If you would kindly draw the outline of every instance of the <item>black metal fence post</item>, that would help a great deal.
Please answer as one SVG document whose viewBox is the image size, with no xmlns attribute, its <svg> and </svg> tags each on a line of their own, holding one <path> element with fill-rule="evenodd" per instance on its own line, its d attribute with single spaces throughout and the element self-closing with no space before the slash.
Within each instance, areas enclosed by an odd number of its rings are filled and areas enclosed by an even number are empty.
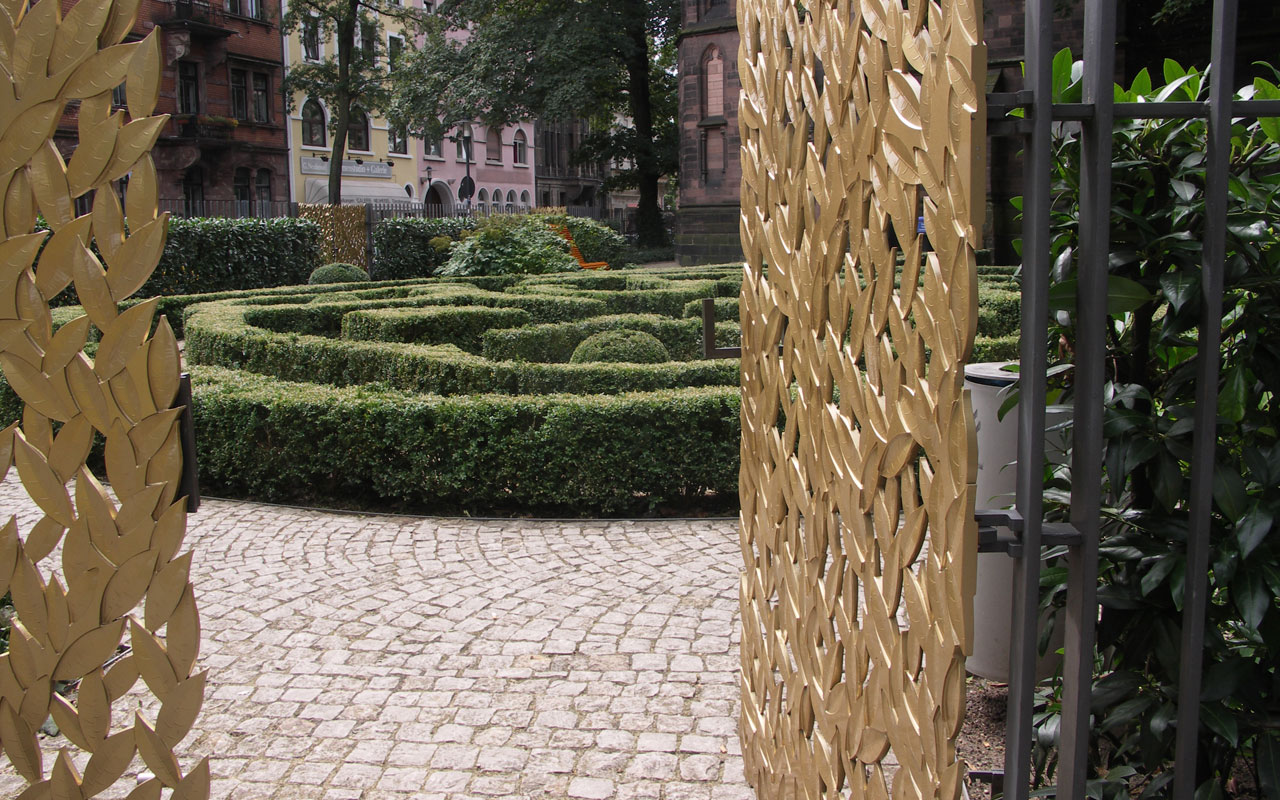
<svg viewBox="0 0 1280 800">
<path fill-rule="evenodd" d="M 1095 636 L 1098 609 L 1097 594 L 1103 447 L 1103 396 L 1105 380 L 1107 292 L 1109 264 L 1116 16 L 1115 3 L 1087 0 L 1085 7 L 1083 103 L 1092 109 L 1091 118 L 1082 121 L 1078 268 L 1072 440 L 1071 523 L 1080 535 L 1079 543 L 1070 549 L 1065 621 L 1062 716 L 1060 731 L 1058 778 L 1058 797 L 1085 797 Z"/>
<path fill-rule="evenodd" d="M 1201 284 L 1203 296 L 1198 338 L 1195 422 L 1191 463 L 1191 488 L 1181 655 L 1180 662 L 1174 789 L 1174 800 L 1192 800 L 1196 786 L 1196 760 L 1208 581 L 1207 568 L 1217 436 L 1217 409 L 1229 171 L 1237 10 L 1237 0 L 1214 0 L 1206 163 L 1205 228 Z"/>
<path fill-rule="evenodd" d="M 1030 122 L 1032 130 L 1026 146 L 1023 222 L 1023 250 L 1020 363 L 1020 387 L 1016 508 L 1023 519 L 1022 544 L 1015 569 L 1005 764 L 1007 796 L 1019 800 L 1027 799 L 1030 782 L 1030 735 L 1033 717 L 1043 504 L 1043 477 L 1047 350 L 1048 286 L 1050 271 L 1050 176 L 1052 105 L 1052 0 L 1026 0 L 1026 83 L 1031 92 Z"/>
</svg>

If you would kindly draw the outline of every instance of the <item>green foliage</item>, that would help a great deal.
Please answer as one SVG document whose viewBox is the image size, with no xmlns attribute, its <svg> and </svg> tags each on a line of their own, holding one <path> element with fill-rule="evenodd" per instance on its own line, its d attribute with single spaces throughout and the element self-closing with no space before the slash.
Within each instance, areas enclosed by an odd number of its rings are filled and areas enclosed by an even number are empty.
<svg viewBox="0 0 1280 800">
<path fill-rule="evenodd" d="M 460 0 L 439 5 L 435 14 L 442 24 L 405 58 L 391 76 L 394 99 L 388 117 L 414 134 L 433 139 L 457 123 L 476 120 L 499 127 L 522 119 L 592 120 L 592 132 L 575 157 L 583 162 L 627 164 L 618 174 L 623 181 L 639 188 L 638 227 L 642 245 L 663 245 L 666 239 L 659 207 L 658 179 L 675 175 L 678 169 L 676 42 L 681 13 L 677 0 L 551 0 L 535 3 L 514 3 L 501 0 Z M 469 31 L 466 40 L 447 36 L 445 28 Z"/>
<path fill-rule="evenodd" d="M 174 295 L 261 288 L 304 283 L 318 264 L 319 227 L 311 221 L 292 218 L 264 219 L 195 219 L 170 219 L 165 249 L 157 268 L 136 296 Z"/>
<path fill-rule="evenodd" d="M 737 297 L 718 297 L 714 299 L 715 321 L 738 321 L 740 317 L 739 308 L 739 301 Z M 685 304 L 682 311 L 682 315 L 687 318 L 693 318 L 701 320 L 702 314 L 702 300 L 694 300 Z"/>
<path fill-rule="evenodd" d="M 686 361 L 658 363 L 545 363 L 477 357 L 483 339 L 488 356 L 492 338 L 521 331 L 569 352 L 588 334 L 617 327 L 624 320 L 602 316 L 609 303 L 598 297 L 581 297 L 577 286 L 627 285 L 627 275 L 587 276 L 577 272 L 555 277 L 537 293 L 494 292 L 460 281 L 434 280 L 322 292 L 316 287 L 275 290 L 186 306 L 186 359 L 196 367 L 196 425 L 202 478 L 210 491 L 282 500 L 375 504 L 402 503 L 417 509 L 578 514 L 632 513 L 712 491 L 732 504 L 737 471 L 737 363 L 732 361 Z M 633 326 L 661 332 L 690 356 L 697 356 L 698 321 L 653 316 L 625 318 Z M 725 336 L 736 336 L 735 325 L 725 324 Z M 702 281 L 701 291 L 714 289 L 716 281 Z"/>
<path fill-rule="evenodd" d="M 619 329 L 599 332 L 588 337 L 576 347 L 569 361 L 575 364 L 594 362 L 657 363 L 669 361 L 671 356 L 660 340 L 646 332 L 628 329 Z"/>
<path fill-rule="evenodd" d="M 489 330 L 482 337 L 482 355 L 493 361 L 514 360 L 565 363 L 569 361 L 578 345 L 586 338 L 601 331 L 627 329 L 645 331 L 658 339 L 674 360 L 693 360 L 701 357 L 701 320 L 676 320 L 652 314 L 625 314 L 594 317 L 578 321 Z M 740 333 L 733 324 L 717 326 L 717 337 L 719 346 L 737 346 Z"/>
<path fill-rule="evenodd" d="M 1106 496 L 1110 499 L 1100 542 L 1101 614 L 1097 635 L 1099 666 L 1093 690 L 1096 748 L 1090 752 L 1092 773 L 1111 776 L 1098 789 L 1117 796 L 1165 797 L 1173 761 L 1190 490 L 1189 474 L 1196 395 L 1204 217 L 1206 126 L 1204 120 L 1117 120 L 1115 124 L 1108 316 L 1107 389 L 1104 415 Z M 1198 797 L 1223 796 L 1238 757 L 1244 757 L 1262 794 L 1280 797 L 1276 757 L 1280 752 L 1280 608 L 1280 542 L 1272 523 L 1280 514 L 1280 415 L 1273 400 L 1280 390 L 1280 133 L 1269 121 L 1236 120 L 1231 130 L 1230 187 L 1213 498 L 1203 686 L 1200 698 Z M 1080 145 L 1077 130 L 1063 126 L 1055 143 L 1053 306 L 1058 316 L 1052 343 L 1074 341 Z M 1209 85 L 1201 73 L 1166 60 L 1160 86 L 1143 70 L 1129 88 L 1115 87 L 1116 101 L 1205 101 Z M 1065 50 L 1055 61 L 1055 83 L 1061 97 L 1079 96 L 1078 70 Z M 1052 693 L 1039 723 L 1049 742 L 1058 719 Z M 1050 487 L 1049 499 L 1066 497 L 1070 477 L 1063 472 Z M 1241 98 L 1272 91 L 1266 81 L 1241 91 Z M 1070 394 L 1069 367 L 1057 371 L 1068 378 L 1061 395 Z"/>
<path fill-rule="evenodd" d="M 514 274 L 539 274 L 580 269 L 577 263 L 569 254 L 568 243 L 546 225 L 538 215 L 498 215 L 487 218 L 480 227 L 452 248 L 448 260 L 440 271 L 443 276 L 464 276 Z"/>
<path fill-rule="evenodd" d="M 430 344 L 453 344 L 466 351 L 474 353 L 481 353 L 481 337 L 492 328 L 516 328 L 528 324 L 531 315 L 520 308 L 489 308 L 481 306 L 439 306 L 422 308 L 389 308 L 373 310 L 356 310 L 342 317 L 342 338 L 355 341 L 360 340 Z"/>
<path fill-rule="evenodd" d="M 626 244 L 626 240 L 609 226 L 588 218 L 557 214 L 534 215 L 548 224 L 566 226 L 583 256 L 584 260 L 588 262 L 604 261 L 614 268 L 622 267 Z"/>
<path fill-rule="evenodd" d="M 1002 336 L 1019 333 L 1021 318 L 1021 296 L 1019 292 L 1006 290 L 1002 288 L 990 288 L 991 282 L 983 280 L 980 284 L 978 311 L 978 330 L 988 336 Z"/>
<path fill-rule="evenodd" d="M 683 390 L 616 396 L 470 396 L 443 398 L 365 386 L 342 389 L 299 383 L 210 367 L 196 368 L 194 411 L 202 479 L 209 491 L 275 501 L 332 502 L 335 496 L 384 508 L 389 501 L 437 511 L 549 513 L 570 515 L 629 514 L 710 490 L 730 498 L 736 493 L 738 462 L 738 389 L 734 387 Z"/>
<path fill-rule="evenodd" d="M 1017 361 L 1020 357 L 1020 336 L 1017 332 L 1002 336 L 989 336 L 982 333 L 980 328 L 978 334 L 975 338 L 973 351 L 969 361 L 973 363 L 1009 361 Z"/>
<path fill-rule="evenodd" d="M 450 245 L 479 224 L 479 220 L 474 218 L 399 218 L 384 220 L 375 225 L 372 234 L 375 256 L 370 275 L 379 280 L 389 280 L 432 277 L 448 258 L 448 247 L 441 247 L 438 240 L 445 239 Z"/>
<path fill-rule="evenodd" d="M 670 362 L 661 364 L 566 364 L 488 361 L 453 346 L 338 340 L 319 335 L 279 332 L 252 326 L 247 321 L 284 310 L 238 306 L 226 301 L 191 307 L 186 317 L 186 352 L 189 363 L 226 366 L 293 380 L 320 382 L 343 386 L 376 382 L 405 391 L 451 395 L 473 393 L 525 394 L 559 392 L 611 394 L 632 391 L 648 391 L 686 386 L 737 385 L 738 365 L 731 361 Z"/>
<path fill-rule="evenodd" d="M 365 282 L 370 280 L 369 274 L 362 269 L 354 265 L 343 263 L 330 263 L 318 268 L 310 274 L 307 282 L 311 285 Z"/>
</svg>

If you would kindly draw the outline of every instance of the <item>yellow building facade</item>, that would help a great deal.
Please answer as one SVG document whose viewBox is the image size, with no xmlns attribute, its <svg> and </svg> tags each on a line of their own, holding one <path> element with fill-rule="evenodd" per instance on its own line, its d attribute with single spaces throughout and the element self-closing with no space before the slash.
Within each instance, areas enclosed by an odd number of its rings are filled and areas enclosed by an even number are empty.
<svg viewBox="0 0 1280 800">
<path fill-rule="evenodd" d="M 342 203 L 421 203 L 417 164 L 422 152 L 422 141 L 403 136 L 392 130 L 385 117 L 360 111 L 353 114 L 342 171 Z M 330 126 L 333 112 L 323 101 L 295 92 L 287 123 L 290 165 L 290 195 L 295 202 L 328 203 L 329 159 L 333 144 Z M 286 74 L 297 65 L 322 61 L 336 54 L 336 37 L 304 28 L 285 34 L 283 46 Z M 373 47 L 380 66 L 386 68 L 387 64 L 404 45 L 408 37 L 399 21 L 390 15 L 382 15 L 377 31 L 357 30 L 356 48 L 368 47 L 371 33 L 381 39 Z M 421 8 L 421 0 L 402 0 L 407 5 Z M 288 13 L 288 0 L 284 0 L 282 11 Z"/>
</svg>

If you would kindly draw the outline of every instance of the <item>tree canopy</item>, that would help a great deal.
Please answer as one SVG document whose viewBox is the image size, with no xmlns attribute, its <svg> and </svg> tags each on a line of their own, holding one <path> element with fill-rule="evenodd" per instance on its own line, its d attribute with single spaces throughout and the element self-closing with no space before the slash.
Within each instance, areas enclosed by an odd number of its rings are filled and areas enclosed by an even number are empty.
<svg viewBox="0 0 1280 800">
<path fill-rule="evenodd" d="M 444 0 L 436 11 L 438 24 L 393 73 L 393 100 L 388 112 L 393 124 L 405 125 L 412 134 L 432 139 L 459 122 L 475 120 L 496 127 L 534 118 L 549 121 L 589 119 L 595 132 L 576 155 L 577 160 L 602 159 L 615 164 L 614 185 L 639 188 L 638 229 L 642 244 L 661 244 L 665 239 L 658 202 L 658 180 L 676 172 L 676 80 L 674 72 L 674 44 L 680 16 L 678 0 Z"/>
</svg>

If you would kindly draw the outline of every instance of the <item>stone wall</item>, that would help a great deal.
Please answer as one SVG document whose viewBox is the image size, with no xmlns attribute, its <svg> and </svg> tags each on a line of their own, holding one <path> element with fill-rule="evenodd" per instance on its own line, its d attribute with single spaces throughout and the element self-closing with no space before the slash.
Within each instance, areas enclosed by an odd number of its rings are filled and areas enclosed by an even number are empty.
<svg viewBox="0 0 1280 800">
<path fill-rule="evenodd" d="M 676 254 L 678 262 L 682 265 L 717 264 L 741 262 L 743 258 L 739 230 L 739 206 L 737 202 L 726 204 L 694 206 L 682 206 L 677 217 Z"/>
</svg>

